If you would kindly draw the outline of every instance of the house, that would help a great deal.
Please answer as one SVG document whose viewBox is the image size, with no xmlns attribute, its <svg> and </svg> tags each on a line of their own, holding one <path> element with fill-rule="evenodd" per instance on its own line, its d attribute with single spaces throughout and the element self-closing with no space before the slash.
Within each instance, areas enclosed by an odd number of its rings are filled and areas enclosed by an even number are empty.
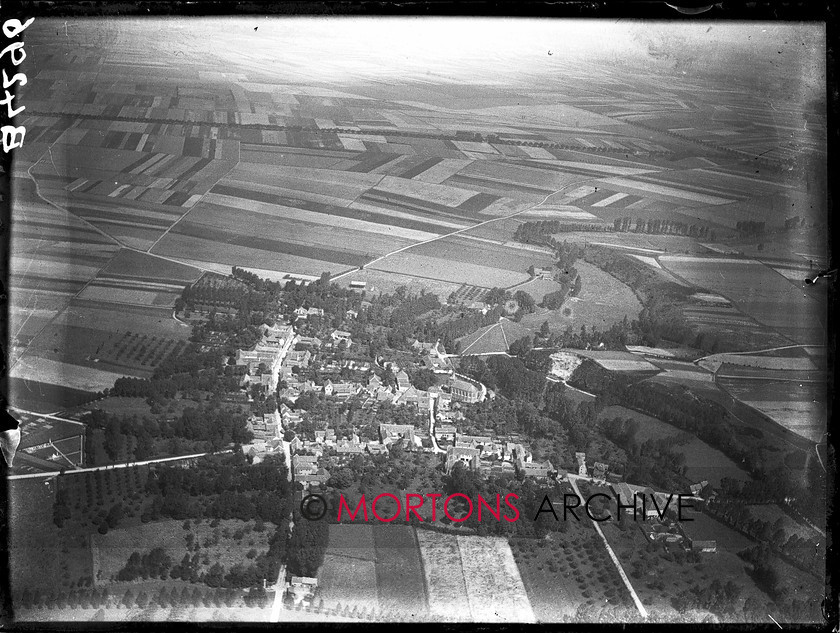
<svg viewBox="0 0 840 633">
<path fill-rule="evenodd" d="M 440 440 L 450 440 L 454 441 L 456 436 L 456 427 L 453 425 L 440 424 L 435 426 L 435 433 L 436 437 Z"/>
<path fill-rule="evenodd" d="M 372 455 L 377 455 L 388 454 L 388 449 L 386 445 L 379 443 L 372 442 L 368 442 L 366 446 L 368 453 Z"/>
<path fill-rule="evenodd" d="M 366 281 L 353 280 L 349 282 L 349 287 L 353 289 L 360 289 L 362 290 L 366 288 Z"/>
<path fill-rule="evenodd" d="M 350 369 L 351 371 L 364 372 L 369 372 L 371 369 L 371 364 L 366 361 L 361 361 L 353 359 L 346 359 L 341 362 L 340 367 Z"/>
<path fill-rule="evenodd" d="M 311 316 L 322 317 L 324 316 L 324 310 L 321 308 L 317 308 L 311 307 L 307 309 L 307 316 Z"/>
<path fill-rule="evenodd" d="M 396 379 L 397 385 L 398 390 L 407 390 L 411 386 L 408 374 L 404 370 L 400 370 L 396 375 Z"/>
<path fill-rule="evenodd" d="M 551 280 L 553 279 L 552 269 L 534 267 L 533 271 L 533 275 L 535 278 Z"/>
<path fill-rule="evenodd" d="M 314 598 L 318 582 L 316 578 L 292 576 L 287 591 L 287 596 L 290 597 L 294 604 L 306 607 L 310 607 Z"/>
<path fill-rule="evenodd" d="M 625 514 L 633 515 L 634 520 L 640 517 L 644 519 L 652 519 L 658 517 L 657 505 L 663 512 L 667 501 L 667 495 L 662 495 L 654 492 L 651 488 L 629 484 L 625 482 L 610 485 Z"/>
<path fill-rule="evenodd" d="M 328 481 L 330 476 L 329 472 L 317 464 L 318 457 L 295 454 L 292 458 L 293 469 L 292 473 L 294 481 L 302 484 L 306 488 L 315 483 L 323 485 Z"/>
<path fill-rule="evenodd" d="M 283 426 L 286 427 L 297 425 L 302 421 L 305 411 L 301 410 L 296 411 L 289 408 L 284 404 L 281 405 L 280 414 Z"/>
<path fill-rule="evenodd" d="M 493 446 L 492 438 L 488 436 L 475 436 L 458 434 L 454 445 L 459 448 L 475 448 L 479 450 L 481 455 L 489 454 L 492 450 Z"/>
<path fill-rule="evenodd" d="M 452 396 L 450 393 L 440 392 L 437 396 L 438 410 L 446 411 L 450 408 L 452 400 Z"/>
<path fill-rule="evenodd" d="M 519 442 L 506 441 L 502 446 L 504 460 L 513 462 L 519 459 L 527 463 L 532 462 L 532 454 Z"/>
<path fill-rule="evenodd" d="M 308 337 L 302 336 L 298 338 L 297 344 L 304 347 L 319 347 L 323 344 L 320 338 L 314 337 Z"/>
<path fill-rule="evenodd" d="M 480 451 L 475 448 L 457 447 L 451 446 L 447 448 L 446 457 L 446 473 L 450 473 L 455 464 L 459 461 L 472 470 L 475 471 L 479 469 L 479 457 Z"/>
<path fill-rule="evenodd" d="M 318 457 L 313 455 L 306 455 L 296 454 L 292 456 L 292 462 L 293 472 L 296 474 L 300 473 L 300 474 L 316 472 L 318 467 L 317 465 Z"/>
<path fill-rule="evenodd" d="M 409 386 L 408 388 L 397 395 L 394 400 L 394 404 L 409 404 L 417 407 L 420 413 L 428 413 L 432 405 L 432 399 L 428 392 L 420 390 L 413 386 Z"/>
<path fill-rule="evenodd" d="M 298 307 L 300 308 L 295 309 L 293 315 L 298 319 L 303 320 L 307 319 L 308 315 L 308 313 L 306 309 L 302 307 Z"/>
<path fill-rule="evenodd" d="M 553 466 L 549 460 L 541 463 L 533 462 L 528 462 L 521 458 L 517 458 L 515 463 L 518 471 L 523 473 L 525 477 L 541 480 L 545 480 L 555 475 L 557 471 Z"/>
<path fill-rule="evenodd" d="M 315 483 L 323 485 L 327 482 L 330 476 L 328 471 L 323 468 L 318 466 L 318 456 L 313 456 L 296 454 L 292 456 L 292 473 L 294 481 L 300 483 L 306 488 Z"/>
<path fill-rule="evenodd" d="M 453 376 L 450 380 L 450 390 L 453 398 L 451 399 L 467 403 L 475 403 L 483 400 L 482 388 L 472 382 L 462 378 Z"/>
<path fill-rule="evenodd" d="M 701 491 L 708 485 L 708 480 L 704 480 L 694 484 L 689 485 L 689 491 L 692 496 L 700 496 Z"/>
<path fill-rule="evenodd" d="M 351 335 L 349 332 L 338 330 L 334 330 L 331 334 L 331 338 L 334 345 L 338 345 L 339 343 L 344 342 L 348 350 L 352 346 L 352 341 Z"/>
<path fill-rule="evenodd" d="M 514 473 L 514 466 L 512 463 L 505 461 L 494 461 L 489 464 L 489 474 L 494 476 L 509 475 Z"/>
<path fill-rule="evenodd" d="M 276 411 L 275 413 L 267 414 L 260 416 L 251 416 L 246 423 L 246 428 L 251 431 L 255 439 L 260 440 L 265 440 L 279 436 L 282 429 L 280 425 L 280 416 Z"/>
<path fill-rule="evenodd" d="M 453 374 L 454 369 L 448 359 L 439 357 L 433 354 L 429 354 L 423 358 L 423 366 L 437 374 Z"/>
<path fill-rule="evenodd" d="M 406 439 L 413 445 L 415 442 L 415 430 L 413 426 L 409 425 L 387 424 L 380 424 L 379 431 L 380 441 L 386 445 L 399 439 Z"/>
<path fill-rule="evenodd" d="M 352 319 L 358 318 L 358 312 L 354 310 L 350 309 L 348 309 L 345 314 L 347 318 Z"/>
<path fill-rule="evenodd" d="M 307 367 L 312 356 L 311 352 L 308 350 L 293 350 L 288 352 L 287 353 L 282 364 L 292 367 L 296 365 L 302 367 Z"/>
<path fill-rule="evenodd" d="M 716 553 L 716 541 L 712 540 L 691 540 L 691 547 L 692 551 L 696 552 L 707 553 Z"/>
<path fill-rule="evenodd" d="M 367 389 L 372 393 L 378 388 L 382 387 L 382 381 L 379 376 L 374 374 L 372 378 L 368 382 Z"/>
<path fill-rule="evenodd" d="M 418 353 L 427 353 L 436 348 L 437 343 L 422 342 L 418 339 L 415 339 L 411 345 L 412 350 Z"/>
<path fill-rule="evenodd" d="M 334 396 L 340 398 L 349 398 L 357 394 L 360 389 L 359 385 L 352 383 L 334 383 L 328 379 L 323 388 L 323 393 L 327 396 Z"/>
<path fill-rule="evenodd" d="M 363 455 L 364 449 L 361 445 L 347 442 L 341 442 L 336 447 L 336 454 L 339 459 L 338 461 L 342 463 L 348 462 L 357 455 Z"/>
</svg>

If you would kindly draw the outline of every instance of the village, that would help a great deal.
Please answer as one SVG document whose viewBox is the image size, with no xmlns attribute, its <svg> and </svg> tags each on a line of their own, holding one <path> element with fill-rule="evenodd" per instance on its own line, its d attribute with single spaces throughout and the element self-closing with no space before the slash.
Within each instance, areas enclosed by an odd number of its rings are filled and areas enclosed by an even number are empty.
<svg viewBox="0 0 840 633">
<path fill-rule="evenodd" d="M 585 452 L 575 452 L 576 468 L 568 471 L 547 459 L 535 461 L 527 439 L 518 433 L 499 434 L 489 429 L 480 434 L 463 433 L 459 428 L 464 419 L 463 407 L 495 398 L 496 394 L 481 383 L 456 372 L 451 357 L 439 342 L 412 341 L 410 359 L 404 354 L 400 364 L 380 358 L 370 361 L 341 358 L 355 345 L 350 332 L 335 328 L 322 338 L 298 334 L 294 325 L 280 322 L 261 326 L 261 338 L 252 349 L 237 349 L 234 361 L 249 399 L 264 393 L 277 395 L 266 400 L 272 409 L 250 415 L 247 425 L 254 439 L 240 448 L 252 464 L 259 464 L 269 455 L 282 453 L 289 467 L 288 480 L 294 485 L 298 502 L 307 495 L 327 494 L 331 487 L 331 473 L 377 456 L 387 457 L 394 452 L 428 454 L 448 475 L 458 466 L 480 477 L 514 477 L 548 486 L 568 485 L 587 502 L 578 485 L 614 499 L 592 520 L 608 551 L 612 551 L 597 522 L 615 520 L 636 525 L 650 543 L 699 555 L 715 554 L 717 542 L 692 536 L 691 518 L 715 495 L 706 481 L 690 485 L 688 489 L 663 492 L 625 482 L 621 473 L 610 472 L 610 464 L 596 461 L 588 465 Z M 383 407 L 395 407 L 413 417 L 414 423 L 380 422 L 374 426 L 338 428 L 326 418 L 295 405 L 303 399 L 357 407 L 362 419 L 370 419 Z M 286 608 L 310 609 L 318 592 L 318 578 L 287 574 L 284 569 L 274 590 Z M 640 362 L 637 358 L 595 351 L 554 353 L 548 380 L 566 377 L 585 359 Z M 420 367 L 434 372 L 437 383 L 423 390 L 410 383 L 409 371 Z M 294 311 L 295 323 L 325 316 L 321 308 L 299 308 Z M 328 377 L 317 385 L 310 370 L 315 364 L 323 374 L 354 376 L 350 379 Z M 680 510 L 678 522 L 676 495 L 690 507 L 686 517 Z M 348 310 L 345 319 L 358 318 L 358 311 Z M 537 517 L 521 516 L 518 520 L 531 521 Z"/>
</svg>

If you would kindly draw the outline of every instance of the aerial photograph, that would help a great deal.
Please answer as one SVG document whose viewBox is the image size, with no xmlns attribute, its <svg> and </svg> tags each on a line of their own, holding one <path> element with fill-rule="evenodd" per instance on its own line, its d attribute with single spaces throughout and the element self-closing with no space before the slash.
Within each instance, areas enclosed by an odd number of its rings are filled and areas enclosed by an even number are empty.
<svg viewBox="0 0 840 633">
<path fill-rule="evenodd" d="M 21 437 L 8 469 L 9 578 L 13 622 L 50 626 L 69 622 L 378 623 L 746 623 L 785 627 L 826 622 L 828 505 L 834 476 L 827 436 L 830 405 L 828 196 L 825 25 L 820 23 L 405 17 L 97 17 L 37 18 L 10 41 L 24 42 L 14 103 L 26 136 L 13 153 L 5 396 Z"/>
</svg>

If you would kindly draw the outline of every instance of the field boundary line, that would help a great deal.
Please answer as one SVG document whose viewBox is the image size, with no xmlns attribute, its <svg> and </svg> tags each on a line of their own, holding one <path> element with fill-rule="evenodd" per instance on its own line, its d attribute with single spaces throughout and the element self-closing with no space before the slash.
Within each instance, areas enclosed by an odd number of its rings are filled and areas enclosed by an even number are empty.
<svg viewBox="0 0 840 633">
<path fill-rule="evenodd" d="M 221 180 L 225 178 L 239 165 L 239 160 L 237 163 L 233 164 L 228 172 L 218 178 L 215 183 L 208 188 L 193 205 L 186 210 L 182 215 L 165 230 L 145 252 L 148 254 L 152 254 L 151 252 L 164 237 L 188 215 L 193 210 L 199 205 L 202 201 Z"/>
</svg>

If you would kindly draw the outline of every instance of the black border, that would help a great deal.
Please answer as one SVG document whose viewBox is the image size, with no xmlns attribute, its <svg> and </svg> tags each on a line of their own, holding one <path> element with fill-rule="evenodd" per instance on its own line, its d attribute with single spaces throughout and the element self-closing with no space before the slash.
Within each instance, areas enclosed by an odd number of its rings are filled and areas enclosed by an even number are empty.
<svg viewBox="0 0 840 633">
<path fill-rule="evenodd" d="M 701 0 L 672 0 L 667 4 L 660 0 L 396 0 L 251 0 L 247 1 L 225 0 L 130 0 L 125 2 L 106 0 L 2 0 L 0 20 L 56 17 L 223 16 L 239 17 L 251 15 L 292 16 L 459 16 L 546 17 L 683 21 L 810 21 L 826 23 L 827 134 L 828 164 L 827 219 L 830 243 L 830 268 L 836 268 L 837 234 L 832 216 L 837 183 L 830 175 L 840 173 L 835 156 L 840 138 L 840 88 L 837 69 L 838 9 L 831 0 L 820 2 L 795 1 Z M 250 630 L 277 630 L 278 624 L 246 623 L 53 622 L 29 623 L 13 622 L 9 591 L 7 503 L 7 465 L 0 460 L 0 629 L 26 631 L 51 630 L 73 631 Z M 827 442 L 827 485 L 828 533 L 825 624 L 784 626 L 788 630 L 840 630 L 836 570 L 840 569 L 840 557 L 832 538 L 837 465 L 832 405 L 836 389 L 837 293 L 840 276 L 817 283 L 830 283 L 827 328 L 829 424 Z M 0 430 L 17 426 L 17 422 L 6 412 L 5 349 L 8 338 L 7 304 L 9 235 L 11 216 L 11 178 L 12 156 L 0 151 L 0 337 Z M 448 631 L 467 629 L 487 631 L 526 629 L 525 625 L 435 624 L 429 622 L 407 626 Z M 352 624 L 280 623 L 283 628 L 316 630 L 321 628 L 344 629 L 391 629 L 395 624 L 367 623 Z M 701 624 L 679 625 L 694 630 L 780 630 L 773 623 L 713 625 Z M 526 626 L 532 630 L 601 630 L 612 626 L 589 624 L 539 624 Z M 649 624 L 618 625 L 623 629 L 648 630 Z M 11 77 L 14 67 L 5 55 L 1 65 Z M 9 124 L 5 108 L 0 107 L 0 125 Z M 10 42 L 2 35 L 3 48 Z"/>
</svg>

